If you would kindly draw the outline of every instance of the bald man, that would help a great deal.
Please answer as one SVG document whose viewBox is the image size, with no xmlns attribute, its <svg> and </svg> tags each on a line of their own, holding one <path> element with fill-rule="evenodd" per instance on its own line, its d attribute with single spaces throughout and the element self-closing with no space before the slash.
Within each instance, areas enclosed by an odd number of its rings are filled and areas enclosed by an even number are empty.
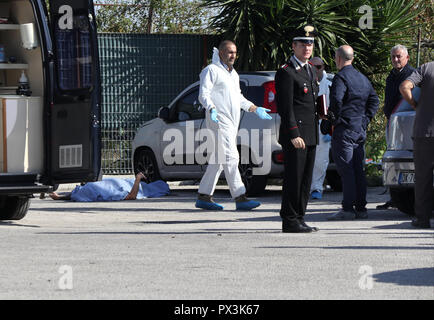
<svg viewBox="0 0 434 320">
<path fill-rule="evenodd" d="M 343 191 L 342 209 L 328 218 L 328 220 L 348 220 L 357 218 L 361 219 L 367 218 L 366 201 L 367 186 L 364 168 L 366 131 L 369 123 L 377 111 L 379 104 L 379 99 L 369 80 L 352 66 L 354 51 L 350 46 L 344 45 L 337 49 L 335 55 L 336 66 L 339 71 L 333 79 L 331 88 L 329 113 L 333 113 L 335 117 L 331 146 L 333 158 L 342 181 Z"/>
</svg>

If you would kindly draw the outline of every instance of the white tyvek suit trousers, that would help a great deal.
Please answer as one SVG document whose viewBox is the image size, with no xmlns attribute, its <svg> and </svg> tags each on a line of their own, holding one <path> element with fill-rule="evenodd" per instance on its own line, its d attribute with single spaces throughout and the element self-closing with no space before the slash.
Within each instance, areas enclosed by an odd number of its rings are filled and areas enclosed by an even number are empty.
<svg viewBox="0 0 434 320">
<path fill-rule="evenodd" d="M 321 132 L 320 134 L 319 141 L 319 145 L 317 145 L 316 152 L 314 167 L 310 192 L 317 191 L 323 192 L 323 185 L 326 174 L 326 172 L 329 162 L 329 151 L 331 146 L 331 142 L 326 142 L 323 140 L 324 136 Z"/>
<path fill-rule="evenodd" d="M 245 187 L 242 181 L 238 167 L 239 159 L 236 143 L 236 135 L 228 135 L 227 133 L 235 130 L 223 130 L 225 129 L 214 130 L 217 126 L 214 124 L 210 124 L 211 120 L 207 118 L 207 127 L 214 132 L 216 139 L 216 150 L 211 154 L 206 171 L 201 180 L 199 189 L 198 191 L 200 194 L 213 195 L 217 182 L 223 170 L 229 187 L 232 198 L 235 198 L 246 193 Z"/>
<path fill-rule="evenodd" d="M 245 193 L 246 191 L 245 187 L 242 181 L 238 168 L 238 163 L 234 164 L 209 164 L 203 177 L 202 178 L 198 192 L 201 194 L 213 195 L 214 191 L 217 183 L 221 173 L 224 170 L 225 175 L 230 191 L 232 198 L 235 198 Z"/>
</svg>

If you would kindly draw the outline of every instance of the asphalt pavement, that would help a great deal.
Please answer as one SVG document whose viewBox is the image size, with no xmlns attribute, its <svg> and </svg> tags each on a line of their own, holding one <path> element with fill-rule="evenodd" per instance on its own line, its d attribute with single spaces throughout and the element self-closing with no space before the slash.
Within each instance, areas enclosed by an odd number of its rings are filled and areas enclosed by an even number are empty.
<svg viewBox="0 0 434 320">
<path fill-rule="evenodd" d="M 346 299 L 434 299 L 434 229 L 416 229 L 411 226 L 409 217 L 395 209 L 375 210 L 376 205 L 384 203 L 388 198 L 383 188 L 368 188 L 369 219 L 348 221 L 328 221 L 326 217 L 339 209 L 342 193 L 326 192 L 323 199 L 309 202 L 306 218 L 308 224 L 318 227 L 321 231 L 310 234 L 282 234 L 279 214 L 281 190 L 279 186 L 268 187 L 264 196 L 256 199 L 263 203 L 260 207 L 250 212 L 237 212 L 226 186 L 218 186 L 214 198 L 225 206 L 225 211 L 204 211 L 193 208 L 198 186 L 173 184 L 171 196 L 151 199 L 103 203 L 80 203 L 34 198 L 26 217 L 20 221 L 0 221 L 0 299 L 113 299 L 210 300 L 233 299 L 241 300 Z M 71 190 L 70 186 L 61 186 L 59 192 Z"/>
</svg>

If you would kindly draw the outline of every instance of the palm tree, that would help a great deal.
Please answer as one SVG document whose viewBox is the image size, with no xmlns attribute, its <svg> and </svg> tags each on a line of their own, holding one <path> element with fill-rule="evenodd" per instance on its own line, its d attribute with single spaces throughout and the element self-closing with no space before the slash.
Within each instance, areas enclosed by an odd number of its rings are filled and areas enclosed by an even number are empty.
<svg viewBox="0 0 434 320">
<path fill-rule="evenodd" d="M 302 26 L 307 23 L 314 25 L 318 31 L 318 35 L 315 40 L 316 44 L 315 49 L 315 55 L 321 57 L 327 64 L 332 65 L 334 55 L 334 51 L 339 44 L 345 42 L 345 36 L 350 32 L 354 32 L 355 28 L 352 24 L 350 19 L 347 15 L 339 14 L 340 10 L 348 5 L 349 1 L 343 0 L 328 1 L 314 0 L 309 0 L 302 2 L 295 0 L 286 0 L 287 4 L 285 10 L 285 16 L 289 18 L 283 24 L 294 29 Z M 350 1 L 353 3 L 358 1 Z"/>
<path fill-rule="evenodd" d="M 372 8 L 373 18 L 372 29 L 362 29 L 358 26 L 353 30 L 356 32 L 349 32 L 346 36 L 346 43 L 352 45 L 357 55 L 354 65 L 368 76 L 381 74 L 390 69 L 390 65 L 389 60 L 391 47 L 398 43 L 408 45 L 413 41 L 412 36 L 416 31 L 417 27 L 415 19 L 422 9 L 422 7 L 414 7 L 417 1 L 399 0 L 371 0 L 368 5 Z M 352 17 L 353 21 L 359 19 L 361 14 L 356 11 L 358 13 Z"/>
<path fill-rule="evenodd" d="M 263 68 L 269 59 L 269 44 L 265 43 L 268 37 L 267 24 L 270 20 L 270 5 L 262 1 L 254 0 L 204 0 L 204 6 L 212 8 L 221 8 L 220 14 L 213 19 L 213 27 L 218 30 L 222 38 L 233 40 L 237 45 L 239 55 L 237 63 L 237 69 L 246 71 L 250 69 L 259 70 Z"/>
<path fill-rule="evenodd" d="M 235 40 L 238 46 L 239 56 L 236 68 L 242 70 L 276 70 L 291 54 L 292 32 L 307 23 L 313 24 L 319 33 L 315 41 L 315 55 L 321 57 L 334 70 L 334 50 L 342 44 L 350 44 L 356 52 L 354 66 L 372 80 L 378 94 L 382 96 L 386 71 L 390 69 L 389 52 L 391 47 L 397 43 L 408 44 L 414 41 L 414 36 L 421 21 L 415 18 L 428 16 L 430 22 L 424 28 L 432 32 L 432 18 L 433 6 L 431 0 L 303 0 L 202 0 L 204 6 L 220 7 L 220 12 L 213 20 L 213 24 L 224 38 Z M 384 135 L 384 118 L 380 115 L 374 119 L 369 128 L 367 146 L 368 156 L 377 159 L 381 156 L 385 146 Z M 358 9 L 367 4 L 372 12 L 372 27 L 365 29 L 359 20 L 364 17 L 364 12 Z"/>
<path fill-rule="evenodd" d="M 270 0 L 266 1 L 250 0 L 201 0 L 205 6 L 220 7 L 222 11 L 213 19 L 213 26 L 218 29 L 223 37 L 231 39 L 237 43 L 239 54 L 239 58 L 236 67 L 241 70 L 256 70 L 275 69 L 280 65 L 284 63 L 291 53 L 292 32 L 307 23 L 314 25 L 320 35 L 316 38 L 315 55 L 320 56 L 329 65 L 333 67 L 334 52 L 337 47 L 343 44 L 350 44 L 356 52 L 355 66 L 368 75 L 382 73 L 388 65 L 389 51 L 393 43 L 398 40 L 402 43 L 411 40 L 411 35 L 408 31 L 416 28 L 414 20 L 424 7 L 416 5 L 422 0 L 331 0 L 327 1 L 319 0 Z M 359 12 L 359 8 L 367 3 L 372 10 L 372 29 L 360 29 L 359 21 L 363 14 Z"/>
</svg>

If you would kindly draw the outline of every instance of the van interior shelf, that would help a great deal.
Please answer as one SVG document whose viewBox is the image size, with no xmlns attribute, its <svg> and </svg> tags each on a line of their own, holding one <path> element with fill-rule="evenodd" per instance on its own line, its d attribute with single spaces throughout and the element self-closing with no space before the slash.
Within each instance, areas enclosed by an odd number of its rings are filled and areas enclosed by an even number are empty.
<svg viewBox="0 0 434 320">
<path fill-rule="evenodd" d="M 20 28 L 19 24 L 0 24 L 0 30 L 19 30 Z"/>
<path fill-rule="evenodd" d="M 0 69 L 28 69 L 28 64 L 22 63 L 0 63 Z"/>
</svg>

